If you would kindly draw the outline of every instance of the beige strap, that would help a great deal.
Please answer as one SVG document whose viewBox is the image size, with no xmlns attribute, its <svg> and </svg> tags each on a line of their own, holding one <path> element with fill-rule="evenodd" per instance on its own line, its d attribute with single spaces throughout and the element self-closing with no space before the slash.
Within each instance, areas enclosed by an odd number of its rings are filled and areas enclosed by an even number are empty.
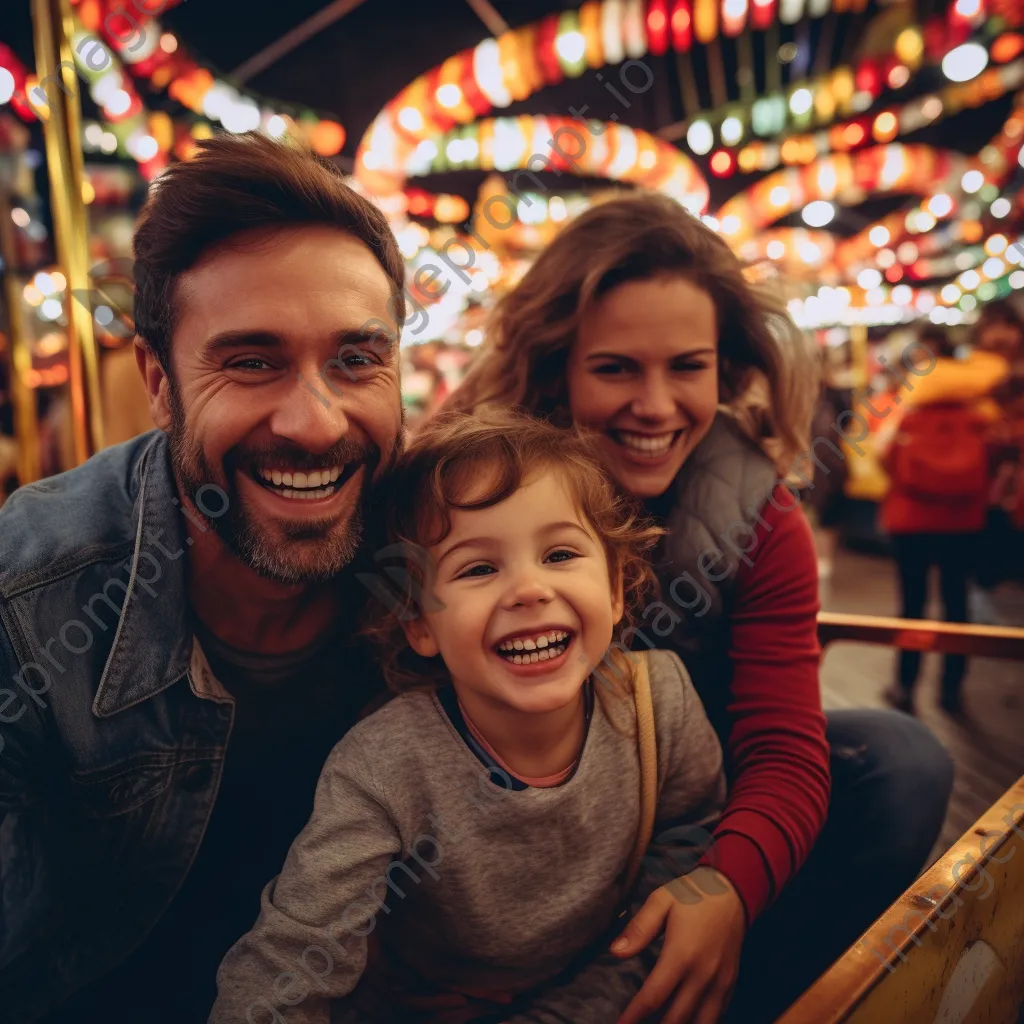
<svg viewBox="0 0 1024 1024">
<path fill-rule="evenodd" d="M 646 652 L 639 652 L 639 662 L 634 666 L 634 699 L 636 710 L 638 751 L 639 755 L 641 788 L 640 799 L 640 821 L 635 849 L 627 872 L 627 890 L 631 888 L 636 878 L 640 865 L 652 838 L 657 799 L 658 768 L 655 723 Z"/>
</svg>

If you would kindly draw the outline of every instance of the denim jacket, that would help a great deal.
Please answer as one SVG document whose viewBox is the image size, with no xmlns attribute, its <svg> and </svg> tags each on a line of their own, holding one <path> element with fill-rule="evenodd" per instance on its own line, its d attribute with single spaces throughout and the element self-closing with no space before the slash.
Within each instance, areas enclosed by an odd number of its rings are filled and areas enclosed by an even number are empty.
<svg viewBox="0 0 1024 1024">
<path fill-rule="evenodd" d="M 186 592 L 186 537 L 164 433 L 155 431 L 98 454 L 78 469 L 19 489 L 0 512 L 0 1019 L 9 1024 L 37 1019 L 127 956 L 157 921 L 181 885 L 198 850 L 216 796 L 234 712 L 233 700 L 214 678 L 193 634 Z"/>
</svg>

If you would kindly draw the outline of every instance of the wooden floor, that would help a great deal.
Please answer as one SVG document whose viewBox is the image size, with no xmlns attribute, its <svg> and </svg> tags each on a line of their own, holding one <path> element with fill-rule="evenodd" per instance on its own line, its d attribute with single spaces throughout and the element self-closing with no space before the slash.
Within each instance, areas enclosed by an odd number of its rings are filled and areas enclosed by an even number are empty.
<svg viewBox="0 0 1024 1024">
<path fill-rule="evenodd" d="M 940 656 L 926 655 L 916 693 L 916 713 L 948 749 L 956 762 L 956 778 L 947 818 L 936 853 L 949 848 L 1002 793 L 1024 773 L 1024 663 L 977 659 L 971 662 L 964 689 L 965 721 L 955 722 L 936 705 Z M 894 677 L 896 655 L 890 650 L 870 645 L 839 643 L 829 650 L 822 669 L 823 700 L 826 708 L 885 706 L 881 693 Z M 891 560 L 841 550 L 836 554 L 832 578 L 822 582 L 821 597 L 824 610 L 877 615 L 897 615 L 899 610 L 894 566 Z M 996 590 L 987 615 L 992 624 L 1024 626 L 1024 586 L 1006 583 Z M 927 614 L 941 619 L 940 609 L 934 605 Z"/>
</svg>

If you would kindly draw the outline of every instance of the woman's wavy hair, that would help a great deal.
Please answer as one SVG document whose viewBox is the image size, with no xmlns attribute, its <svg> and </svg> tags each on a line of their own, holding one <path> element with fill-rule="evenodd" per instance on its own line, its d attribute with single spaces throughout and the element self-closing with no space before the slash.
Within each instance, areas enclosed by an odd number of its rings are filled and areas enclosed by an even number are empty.
<svg viewBox="0 0 1024 1024">
<path fill-rule="evenodd" d="M 469 411 L 485 403 L 519 407 L 562 426 L 569 418 L 565 379 L 567 356 L 584 313 L 607 293 L 624 282 L 679 275 L 709 293 L 717 314 L 720 404 L 786 475 L 798 454 L 806 450 L 820 371 L 814 344 L 793 324 L 781 296 L 769 286 L 752 283 L 727 243 L 669 196 L 644 192 L 603 201 L 578 217 L 543 251 L 516 287 L 499 302 L 489 324 L 486 339 L 461 385 L 444 407 Z"/>
<path fill-rule="evenodd" d="M 621 578 L 625 600 L 623 628 L 635 622 L 646 594 L 657 586 L 646 555 L 665 531 L 646 520 L 634 500 L 618 492 L 594 456 L 594 440 L 581 430 L 560 430 L 531 416 L 507 408 L 483 406 L 473 415 L 452 411 L 440 413 L 419 430 L 390 475 L 378 500 L 389 553 L 404 552 L 402 571 L 391 571 L 392 579 L 401 581 L 398 596 L 384 601 L 375 598 L 368 607 L 363 631 L 376 645 L 385 681 L 393 692 L 435 687 L 448 681 L 448 674 L 441 657 L 425 658 L 410 648 L 401 623 L 439 608 L 430 590 L 428 549 L 444 540 L 451 530 L 451 510 L 480 510 L 499 504 L 539 473 L 550 470 L 567 484 L 583 522 L 591 526 L 606 554 L 612 583 Z M 631 659 L 613 646 L 608 657 L 621 686 L 632 688 Z M 616 688 L 602 672 L 607 688 Z"/>
</svg>

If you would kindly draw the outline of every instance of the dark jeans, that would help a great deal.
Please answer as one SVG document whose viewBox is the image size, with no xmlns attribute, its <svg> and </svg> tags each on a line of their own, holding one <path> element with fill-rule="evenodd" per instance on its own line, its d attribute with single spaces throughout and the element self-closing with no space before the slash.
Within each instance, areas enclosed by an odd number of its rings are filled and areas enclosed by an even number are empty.
<svg viewBox="0 0 1024 1024">
<path fill-rule="evenodd" d="M 842 710 L 828 713 L 827 733 L 831 749 L 832 790 L 827 821 L 812 852 L 797 875 L 749 930 L 741 961 L 739 979 L 727 1017 L 728 1024 L 767 1024 L 775 1019 L 834 962 L 921 873 L 942 827 L 953 782 L 953 764 L 948 754 L 927 728 L 909 715 L 889 710 Z"/>
<path fill-rule="evenodd" d="M 932 566 L 938 566 L 944 619 L 950 622 L 967 622 L 967 579 L 973 565 L 978 539 L 977 534 L 896 534 L 892 538 L 893 549 L 898 568 L 902 602 L 901 614 L 903 618 L 922 619 L 927 600 L 929 571 Z M 942 686 L 944 692 L 955 695 L 966 673 L 967 659 L 961 655 L 946 655 L 943 665 Z M 899 656 L 899 684 L 908 691 L 914 687 L 920 670 L 921 653 L 903 650 Z"/>
</svg>

